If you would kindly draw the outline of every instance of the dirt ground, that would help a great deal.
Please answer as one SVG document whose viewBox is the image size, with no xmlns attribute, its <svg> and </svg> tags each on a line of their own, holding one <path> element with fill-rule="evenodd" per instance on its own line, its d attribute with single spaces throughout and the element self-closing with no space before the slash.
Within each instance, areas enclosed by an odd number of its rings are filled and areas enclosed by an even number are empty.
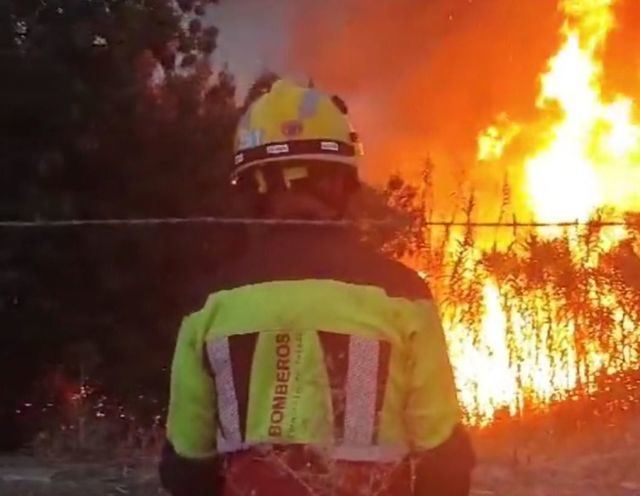
<svg viewBox="0 0 640 496">
<path fill-rule="evenodd" d="M 491 429 L 484 433 L 477 433 L 475 443 L 480 462 L 475 473 L 474 494 L 481 495 L 514 496 L 640 496 L 640 417 L 633 416 L 612 418 L 603 417 L 600 422 L 591 422 L 579 429 L 563 430 L 561 424 L 543 421 L 532 425 L 508 426 L 505 430 Z"/>
<path fill-rule="evenodd" d="M 538 426 L 534 429 L 524 426 L 518 429 L 492 430 L 475 434 L 475 442 L 479 456 L 479 464 L 476 470 L 472 496 L 640 496 L 640 419 L 614 426 L 604 424 L 596 430 L 591 426 L 584 432 L 562 435 L 546 432 Z M 77 496 L 164 495 L 158 484 L 154 459 L 146 459 L 135 462 L 87 463 L 36 460 L 26 456 L 7 456 L 0 459 L 0 495 L 5 496 Z"/>
</svg>

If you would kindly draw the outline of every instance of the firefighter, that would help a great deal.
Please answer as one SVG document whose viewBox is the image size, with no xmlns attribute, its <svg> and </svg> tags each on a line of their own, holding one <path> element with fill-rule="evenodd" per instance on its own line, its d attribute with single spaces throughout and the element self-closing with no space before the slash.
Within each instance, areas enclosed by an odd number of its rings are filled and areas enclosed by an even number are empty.
<svg viewBox="0 0 640 496">
<path fill-rule="evenodd" d="M 173 361 L 166 444 L 159 469 L 164 487 L 175 496 L 257 496 L 402 495 L 467 496 L 475 457 L 464 428 L 441 323 L 427 284 L 411 270 L 362 245 L 355 231 L 341 223 L 350 198 L 358 186 L 358 161 L 362 148 L 348 120 L 348 110 L 342 99 L 280 79 L 248 108 L 238 125 L 233 183 L 257 197 L 261 215 L 274 220 L 311 220 L 308 226 L 287 222 L 267 227 L 251 241 L 244 255 L 226 267 L 203 308 L 182 321 Z"/>
</svg>

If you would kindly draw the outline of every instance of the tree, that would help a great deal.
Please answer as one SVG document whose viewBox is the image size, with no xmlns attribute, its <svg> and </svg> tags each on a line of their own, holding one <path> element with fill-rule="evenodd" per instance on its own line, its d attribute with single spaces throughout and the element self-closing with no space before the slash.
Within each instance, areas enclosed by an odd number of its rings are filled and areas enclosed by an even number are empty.
<svg viewBox="0 0 640 496">
<path fill-rule="evenodd" d="M 1 219 L 112 218 L 231 214 L 227 180 L 231 158 L 231 137 L 237 117 L 233 77 L 225 72 L 213 72 L 208 57 L 215 48 L 217 29 L 205 25 L 205 3 L 180 1 L 178 10 L 171 0 L 16 0 L 0 3 L 0 62 L 4 69 L 0 82 L 0 215 Z M 10 446 L 22 441 L 25 433 L 16 428 L 16 406 L 50 370 L 56 369 L 77 378 L 81 369 L 89 368 L 105 390 L 125 399 L 136 398 L 140 391 L 166 391 L 166 370 L 180 317 L 202 303 L 207 285 L 219 264 L 235 252 L 243 234 L 234 228 L 216 229 L 202 225 L 189 227 L 41 229 L 25 231 L 0 230 L 0 310 L 0 374 L 14 379 L 0 393 L 1 438 Z"/>
</svg>

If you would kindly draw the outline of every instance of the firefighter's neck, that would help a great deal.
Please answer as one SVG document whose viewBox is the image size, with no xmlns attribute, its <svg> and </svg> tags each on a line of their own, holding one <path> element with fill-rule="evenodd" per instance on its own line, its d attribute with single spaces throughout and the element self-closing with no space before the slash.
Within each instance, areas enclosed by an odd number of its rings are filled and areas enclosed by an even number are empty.
<svg viewBox="0 0 640 496">
<path fill-rule="evenodd" d="M 298 192 L 288 191 L 274 193 L 269 200 L 267 210 L 267 214 L 269 218 L 277 219 L 298 220 L 339 220 L 342 216 L 338 209 L 334 208 L 312 195 Z"/>
</svg>

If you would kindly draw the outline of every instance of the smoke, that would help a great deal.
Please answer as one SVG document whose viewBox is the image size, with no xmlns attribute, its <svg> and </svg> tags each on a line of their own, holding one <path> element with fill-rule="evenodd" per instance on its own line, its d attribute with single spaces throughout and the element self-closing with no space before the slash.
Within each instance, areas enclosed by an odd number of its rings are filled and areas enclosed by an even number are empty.
<svg viewBox="0 0 640 496">
<path fill-rule="evenodd" d="M 310 74 L 318 86 L 341 93 L 350 103 L 367 151 L 366 176 L 375 181 L 382 179 L 395 169 L 410 174 L 418 169 L 421 161 L 428 155 L 436 162 L 441 179 L 449 183 L 472 178 L 477 134 L 494 120 L 496 115 L 506 111 L 514 120 L 526 120 L 534 110 L 539 74 L 560 42 L 559 31 L 562 21 L 557 8 L 557 0 L 538 0 L 531 2 L 503 0 L 329 0 L 315 6 L 307 4 L 296 14 L 290 58 L 293 69 Z"/>
<path fill-rule="evenodd" d="M 330 0 L 315 2 L 299 0 L 291 19 L 292 31 L 287 58 L 291 72 L 307 74 L 319 88 L 338 93 L 346 99 L 365 146 L 366 154 L 364 177 L 373 182 L 381 182 L 392 172 L 400 172 L 409 177 L 416 175 L 427 156 L 436 164 L 436 191 L 444 199 L 464 185 L 486 192 L 489 197 L 500 197 L 505 170 L 484 170 L 475 160 L 477 135 L 501 113 L 507 112 L 513 120 L 526 121 L 533 117 L 538 89 L 538 77 L 559 45 L 562 20 L 555 0 L 516 1 L 505 0 Z"/>
</svg>

